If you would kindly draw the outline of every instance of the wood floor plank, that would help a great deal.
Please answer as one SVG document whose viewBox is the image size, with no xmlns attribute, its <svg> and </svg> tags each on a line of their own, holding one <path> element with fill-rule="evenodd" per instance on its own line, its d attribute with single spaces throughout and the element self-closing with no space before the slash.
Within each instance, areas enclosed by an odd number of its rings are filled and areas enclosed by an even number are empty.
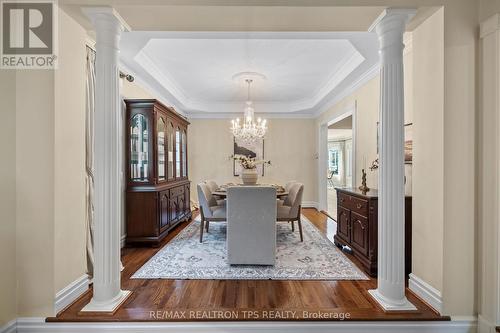
<svg viewBox="0 0 500 333">
<path fill-rule="evenodd" d="M 342 320 L 449 320 L 449 317 L 440 316 L 411 293 L 407 292 L 407 296 L 417 307 L 418 311 L 402 313 L 385 313 L 369 295 L 367 290 L 376 288 L 376 279 L 359 281 L 245 280 L 178 280 L 156 279 L 130 279 L 132 275 L 165 245 L 185 228 L 189 223 L 183 223 L 173 230 L 164 240 L 159 248 L 123 248 L 122 253 L 122 261 L 125 267 L 122 273 L 122 289 L 133 291 L 130 298 L 113 314 L 86 314 L 79 311 L 91 300 L 92 290 L 90 290 L 55 317 L 46 318 L 51 322 L 106 321 L 173 321 L 228 320 L 341 320 L 341 316 L 350 315 Z M 326 236 L 331 239 L 335 233 L 336 223 L 315 209 L 303 209 L 303 214 Z M 320 318 L 319 314 L 337 315 L 337 318 Z M 353 256 L 346 254 L 359 268 L 359 263 Z M 177 313 L 178 317 L 167 317 L 173 313 Z M 157 316 L 157 311 L 163 314 L 168 316 Z"/>
</svg>

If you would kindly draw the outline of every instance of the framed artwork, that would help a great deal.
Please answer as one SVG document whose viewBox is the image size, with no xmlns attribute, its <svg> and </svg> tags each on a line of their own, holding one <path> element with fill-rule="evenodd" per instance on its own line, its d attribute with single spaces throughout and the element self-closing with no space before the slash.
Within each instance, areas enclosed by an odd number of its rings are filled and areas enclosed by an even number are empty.
<svg viewBox="0 0 500 333">
<path fill-rule="evenodd" d="M 233 151 L 233 155 L 243 155 L 249 157 L 253 157 L 257 160 L 261 160 L 264 159 L 264 139 L 258 140 L 252 144 L 248 144 L 244 142 L 233 137 L 234 138 Z M 233 176 L 239 176 L 241 172 L 241 167 L 237 161 L 233 160 Z M 264 176 L 264 165 L 257 165 L 258 173 Z"/>
<path fill-rule="evenodd" d="M 412 123 L 410 123 L 404 125 L 404 138 L 405 142 L 404 144 L 405 160 L 405 164 L 412 164 L 413 156 L 413 140 L 412 127 Z"/>
<path fill-rule="evenodd" d="M 413 151 L 413 136 L 412 131 L 413 123 L 408 123 L 404 125 L 404 156 L 405 154 L 404 160 L 405 164 L 412 164 L 413 154 L 412 149 Z M 379 152 L 379 122 L 377 122 L 377 155 Z"/>
</svg>

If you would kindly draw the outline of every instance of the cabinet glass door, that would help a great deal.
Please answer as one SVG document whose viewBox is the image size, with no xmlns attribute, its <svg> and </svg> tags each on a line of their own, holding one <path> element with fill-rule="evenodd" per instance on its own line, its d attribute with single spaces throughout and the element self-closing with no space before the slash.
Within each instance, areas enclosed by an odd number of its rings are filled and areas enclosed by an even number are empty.
<svg viewBox="0 0 500 333">
<path fill-rule="evenodd" d="M 148 129 L 147 118 L 141 114 L 137 114 L 131 119 L 130 132 L 130 179 L 133 181 L 143 182 L 148 181 L 149 174 L 148 173 L 149 160 L 148 151 Z"/>
<path fill-rule="evenodd" d="M 174 158 L 173 154 L 174 142 L 174 127 L 173 125 L 170 121 L 167 128 L 167 147 L 168 145 L 167 161 L 168 165 L 167 166 L 168 179 L 170 180 L 172 179 L 174 175 L 173 169 L 174 163 L 173 165 Z"/>
<path fill-rule="evenodd" d="M 182 132 L 182 177 L 187 177 L 187 137 L 186 132 L 184 129 Z"/>
<path fill-rule="evenodd" d="M 158 166 L 157 164 L 158 170 L 158 180 L 163 182 L 166 178 L 166 158 L 165 153 L 166 125 L 163 117 L 159 117 L 157 124 L 157 154 L 158 158 L 157 160 Z"/>
<path fill-rule="evenodd" d="M 175 138 L 175 170 L 176 178 L 180 178 L 181 176 L 181 133 L 179 128 L 176 129 Z"/>
</svg>

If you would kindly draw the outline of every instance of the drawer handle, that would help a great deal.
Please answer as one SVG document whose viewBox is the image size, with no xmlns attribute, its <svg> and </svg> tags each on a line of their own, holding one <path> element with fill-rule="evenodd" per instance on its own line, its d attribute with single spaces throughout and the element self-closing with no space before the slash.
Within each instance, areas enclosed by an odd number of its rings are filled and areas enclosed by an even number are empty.
<svg viewBox="0 0 500 333">
<path fill-rule="evenodd" d="M 356 205 L 357 209 L 358 209 L 362 208 L 362 204 L 357 203 L 359 204 Z"/>
<path fill-rule="evenodd" d="M 365 228 L 365 227 L 361 221 L 360 220 L 356 220 L 357 223 L 359 223 L 363 231 Z"/>
<path fill-rule="evenodd" d="M 346 200 L 343 198 L 341 198 L 340 201 L 343 202 Z"/>
</svg>

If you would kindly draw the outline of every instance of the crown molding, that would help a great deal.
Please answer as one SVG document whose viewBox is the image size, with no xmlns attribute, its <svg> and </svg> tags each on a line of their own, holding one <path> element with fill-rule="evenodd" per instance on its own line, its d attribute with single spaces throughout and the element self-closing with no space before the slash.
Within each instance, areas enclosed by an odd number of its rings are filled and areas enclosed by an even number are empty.
<svg viewBox="0 0 500 333">
<path fill-rule="evenodd" d="M 290 109 L 298 111 L 299 110 L 313 109 L 331 92 L 344 80 L 360 65 L 365 61 L 365 57 L 360 54 L 351 43 L 355 51 L 343 59 L 325 85 L 319 88 L 315 94 L 310 98 L 304 99 L 290 104 Z"/>
<path fill-rule="evenodd" d="M 367 55 L 367 48 L 365 48 L 366 32 L 227 32 L 131 32 L 131 40 L 143 45 L 136 49 L 130 49 L 132 53 L 125 53 L 128 57 L 121 60 L 121 64 L 127 63 L 127 67 L 136 69 L 128 71 L 134 74 L 138 83 L 152 91 L 159 100 L 173 106 L 182 114 L 193 119 L 200 118 L 226 118 L 232 116 L 225 113 L 233 113 L 241 108 L 240 102 L 203 102 L 190 98 L 188 94 L 180 88 L 176 82 L 153 61 L 144 48 L 150 40 L 159 38 L 186 39 L 200 38 L 209 39 L 239 39 L 243 38 L 254 39 L 264 38 L 269 39 L 316 39 L 321 40 L 332 39 L 345 40 L 349 42 L 353 49 L 337 67 L 325 85 L 317 89 L 313 97 L 295 101 L 254 103 L 256 109 L 268 117 L 287 118 L 313 118 L 319 115 L 326 105 L 330 106 L 339 100 L 337 90 L 344 91 L 347 84 L 346 79 L 352 80 L 352 73 L 362 73 L 375 62 L 376 55 Z M 281 114 L 271 116 L 271 113 Z"/>
<path fill-rule="evenodd" d="M 239 113 L 233 112 L 226 112 L 220 113 L 204 112 L 188 113 L 188 120 L 195 119 L 232 119 L 243 116 L 243 111 Z M 270 119 L 312 119 L 316 118 L 311 114 L 307 113 L 282 112 L 284 113 L 256 113 L 256 116 L 259 116 L 263 118 Z"/>
<path fill-rule="evenodd" d="M 376 63 L 361 75 L 360 74 L 359 78 L 350 85 L 340 92 L 333 97 L 328 103 L 317 109 L 315 113 L 313 113 L 313 117 L 318 117 L 322 114 L 327 111 L 346 97 L 354 93 L 358 89 L 378 75 L 380 71 L 380 64 Z"/>
</svg>

